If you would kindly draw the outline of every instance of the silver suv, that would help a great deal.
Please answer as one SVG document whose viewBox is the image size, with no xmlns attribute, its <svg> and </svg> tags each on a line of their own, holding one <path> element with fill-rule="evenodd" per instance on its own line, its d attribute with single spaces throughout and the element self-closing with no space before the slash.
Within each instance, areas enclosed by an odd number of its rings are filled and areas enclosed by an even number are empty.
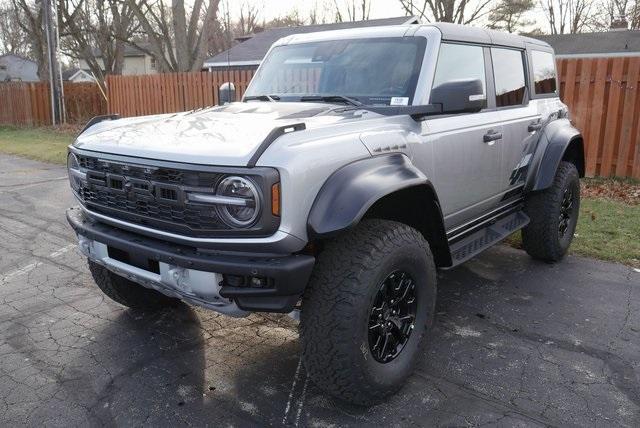
<svg viewBox="0 0 640 428">
<path fill-rule="evenodd" d="M 437 268 L 452 268 L 521 229 L 524 248 L 532 257 L 554 263 L 566 254 L 575 230 L 579 206 L 579 177 L 584 175 L 583 136 L 571 125 L 566 105 L 560 102 L 553 51 L 547 44 L 530 38 L 449 24 L 365 28 L 289 36 L 274 44 L 259 68 L 241 102 L 181 113 L 122 119 L 106 116 L 93 120 L 69 149 L 68 164 L 71 186 L 80 206 L 66 212 L 97 285 L 112 299 L 131 308 L 163 307 L 178 299 L 238 318 L 259 311 L 289 313 L 299 316 L 304 366 L 317 385 L 331 394 L 354 403 L 371 404 L 398 390 L 410 374 L 434 319 Z"/>
</svg>

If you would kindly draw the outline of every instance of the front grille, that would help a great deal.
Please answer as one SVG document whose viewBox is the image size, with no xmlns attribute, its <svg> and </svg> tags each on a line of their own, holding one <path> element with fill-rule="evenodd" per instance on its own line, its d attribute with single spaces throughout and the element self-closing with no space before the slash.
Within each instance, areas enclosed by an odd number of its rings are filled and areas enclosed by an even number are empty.
<svg viewBox="0 0 640 428">
<path fill-rule="evenodd" d="M 211 236 L 238 233 L 223 222 L 213 206 L 186 201 L 185 190 L 211 193 L 224 175 L 216 172 L 142 165 L 124 162 L 106 160 L 84 155 L 77 155 L 80 167 L 87 170 L 87 183 L 77 193 L 90 210 L 114 218 L 165 231 L 191 236 Z"/>
</svg>

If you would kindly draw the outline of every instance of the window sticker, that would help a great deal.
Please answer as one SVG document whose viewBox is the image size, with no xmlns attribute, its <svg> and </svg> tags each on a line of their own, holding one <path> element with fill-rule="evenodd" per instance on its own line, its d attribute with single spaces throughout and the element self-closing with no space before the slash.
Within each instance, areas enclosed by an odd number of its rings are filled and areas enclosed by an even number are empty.
<svg viewBox="0 0 640 428">
<path fill-rule="evenodd" d="M 409 98 L 407 97 L 392 97 L 390 101 L 390 105 L 393 106 L 407 106 L 409 101 Z"/>
</svg>

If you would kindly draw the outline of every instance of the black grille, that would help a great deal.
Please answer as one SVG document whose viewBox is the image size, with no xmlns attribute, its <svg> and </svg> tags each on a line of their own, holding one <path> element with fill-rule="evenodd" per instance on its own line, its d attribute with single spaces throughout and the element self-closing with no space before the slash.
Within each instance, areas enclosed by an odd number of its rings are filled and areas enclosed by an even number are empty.
<svg viewBox="0 0 640 428">
<path fill-rule="evenodd" d="M 84 201 L 87 207 L 93 211 L 115 218 L 162 230 L 193 236 L 208 236 L 233 231 L 219 217 L 214 206 L 194 203 L 187 203 L 184 189 L 211 192 L 222 177 L 221 173 L 177 169 L 171 168 L 140 165 L 113 161 L 108 161 L 88 156 L 78 155 L 78 160 L 81 167 L 87 169 L 87 184 L 81 188 L 79 195 Z"/>
</svg>

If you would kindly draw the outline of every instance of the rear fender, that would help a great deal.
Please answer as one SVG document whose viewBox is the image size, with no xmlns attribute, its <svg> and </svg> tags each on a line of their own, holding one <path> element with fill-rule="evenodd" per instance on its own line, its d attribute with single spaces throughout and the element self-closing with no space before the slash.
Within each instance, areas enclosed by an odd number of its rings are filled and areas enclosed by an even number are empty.
<svg viewBox="0 0 640 428">
<path fill-rule="evenodd" d="M 525 192 L 543 190 L 551 186 L 561 160 L 567 160 L 575 164 L 580 176 L 584 177 L 584 151 L 582 134 L 565 118 L 550 121 L 543 129 L 531 162 L 524 190 Z"/>
</svg>

